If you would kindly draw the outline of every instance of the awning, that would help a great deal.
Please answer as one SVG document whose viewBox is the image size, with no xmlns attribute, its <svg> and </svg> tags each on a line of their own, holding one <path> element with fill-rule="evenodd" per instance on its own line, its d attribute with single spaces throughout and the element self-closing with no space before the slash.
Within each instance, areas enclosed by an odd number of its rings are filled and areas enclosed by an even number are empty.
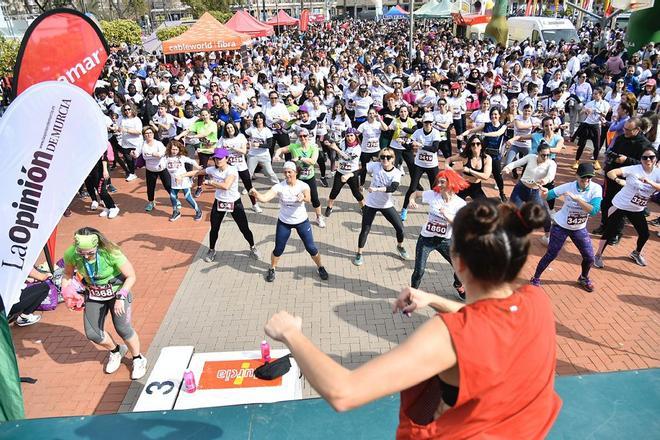
<svg viewBox="0 0 660 440">
<path fill-rule="evenodd" d="M 249 35 L 252 37 L 260 37 L 273 35 L 274 31 L 272 26 L 261 22 L 244 10 L 240 9 L 226 22 L 226 26 L 235 31 L 244 34 Z"/>
<path fill-rule="evenodd" d="M 233 50 L 238 50 L 247 41 L 251 40 L 251 36 L 239 33 L 229 28 L 221 23 L 208 13 L 204 13 L 200 19 L 195 23 L 184 33 L 174 38 L 162 42 L 164 54 L 171 54 L 191 52 L 203 52 Z"/>
<path fill-rule="evenodd" d="M 266 23 L 272 26 L 297 26 L 299 21 L 299 20 L 292 17 L 283 10 L 279 10 L 276 16 L 273 17 L 266 21 Z"/>
</svg>

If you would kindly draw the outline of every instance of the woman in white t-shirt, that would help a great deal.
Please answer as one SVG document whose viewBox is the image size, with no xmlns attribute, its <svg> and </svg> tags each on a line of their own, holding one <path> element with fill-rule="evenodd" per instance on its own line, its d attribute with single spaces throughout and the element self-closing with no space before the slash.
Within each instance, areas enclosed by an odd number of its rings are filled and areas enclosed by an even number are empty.
<svg viewBox="0 0 660 440">
<path fill-rule="evenodd" d="M 638 234 L 636 249 L 629 255 L 639 266 L 646 266 L 646 262 L 641 253 L 644 246 L 650 236 L 647 222 L 644 213 L 644 208 L 648 205 L 648 201 L 655 192 L 660 191 L 660 168 L 656 167 L 657 159 L 657 151 L 651 146 L 643 148 L 641 156 L 641 164 L 613 169 L 607 173 L 607 177 L 623 187 L 612 200 L 612 206 L 609 208 L 605 230 L 600 240 L 598 250 L 595 256 L 594 266 L 600 268 L 604 267 L 602 255 L 608 243 L 618 232 L 619 224 L 622 224 L 624 216 L 628 218 Z"/>
<path fill-rule="evenodd" d="M 206 176 L 204 184 L 215 188 L 215 197 L 210 216 L 211 229 L 209 236 L 209 250 L 204 258 L 204 262 L 214 262 L 216 254 L 215 246 L 219 235 L 219 229 L 226 214 L 231 213 L 233 219 L 250 247 L 250 256 L 256 260 L 260 257 L 254 241 L 253 234 L 249 227 L 247 218 L 238 189 L 238 172 L 236 167 L 229 165 L 228 160 L 230 153 L 226 148 L 215 148 L 212 158 L 214 166 L 184 174 L 183 177 Z"/>
<path fill-rule="evenodd" d="M 228 150 L 230 154 L 228 158 L 228 164 L 235 167 L 246 191 L 250 191 L 253 187 L 245 156 L 248 141 L 244 135 L 240 133 L 238 128 L 233 122 L 229 122 L 225 125 L 222 136 L 218 140 L 217 147 L 224 148 Z M 253 206 L 253 211 L 257 213 L 263 212 L 254 198 L 250 195 L 250 199 Z"/>
<path fill-rule="evenodd" d="M 381 132 L 388 129 L 387 125 L 383 122 L 382 117 L 378 114 L 374 108 L 370 108 L 367 114 L 367 120 L 358 126 L 357 129 L 362 135 L 360 162 L 361 168 L 359 172 L 359 182 L 361 186 L 364 185 L 367 172 L 367 164 L 377 157 L 380 151 L 380 140 Z"/>
<path fill-rule="evenodd" d="M 251 179 L 254 179 L 254 173 L 257 165 L 261 165 L 263 171 L 270 179 L 271 183 L 279 183 L 278 179 L 272 167 L 272 160 L 270 150 L 273 144 L 273 133 L 265 124 L 266 118 L 263 112 L 259 112 L 254 115 L 253 122 L 253 126 L 244 131 L 248 139 L 249 151 L 248 149 L 247 163 Z"/>
<path fill-rule="evenodd" d="M 195 211 L 195 215 L 194 220 L 199 222 L 202 218 L 202 212 L 192 195 L 190 189 L 192 185 L 192 181 L 190 177 L 183 176 L 188 172 L 187 167 L 192 171 L 197 171 L 203 169 L 193 160 L 186 156 L 186 152 L 182 141 L 173 140 L 168 144 L 164 158 L 164 166 L 172 184 L 169 192 L 170 200 L 172 204 L 173 213 L 169 221 L 175 221 L 181 216 L 180 209 L 180 204 L 178 200 L 178 192 L 183 190 L 184 198 Z"/>
<path fill-rule="evenodd" d="M 589 277 L 589 273 L 594 260 L 594 253 L 590 236 L 586 228 L 588 218 L 597 215 L 600 209 L 602 198 L 602 187 L 592 181 L 596 171 L 591 163 L 581 163 L 577 171 L 577 179 L 552 189 L 542 188 L 541 192 L 548 201 L 563 196 L 563 204 L 561 208 L 553 217 L 554 222 L 550 230 L 548 249 L 537 265 L 535 273 L 529 284 L 537 286 L 541 285 L 540 277 L 545 270 L 558 255 L 566 240 L 569 236 L 582 256 L 581 273 L 577 281 L 580 286 L 590 293 L 595 290 L 594 284 Z"/>
<path fill-rule="evenodd" d="M 143 144 L 142 130 L 143 126 L 141 121 L 137 114 L 135 106 L 131 103 L 127 103 L 121 106 L 122 116 L 118 124 L 121 135 L 121 146 L 123 158 L 128 170 L 126 181 L 131 181 L 136 179 L 135 170 L 135 160 L 140 154 L 139 150 Z"/>
<path fill-rule="evenodd" d="M 156 182 L 160 178 L 162 185 L 169 195 L 171 188 L 171 182 L 169 173 L 165 170 L 165 160 L 166 149 L 162 142 L 155 140 L 155 131 L 153 127 L 148 126 L 143 129 L 142 133 L 144 140 L 143 144 L 141 148 L 141 152 L 145 161 L 147 190 L 148 203 L 145 208 L 145 212 L 150 212 L 154 209 L 155 203 L 154 199 Z"/>
<path fill-rule="evenodd" d="M 279 212 L 276 230 L 275 247 L 271 256 L 271 264 L 266 275 L 266 282 L 273 282 L 275 278 L 275 271 L 280 258 L 284 251 L 292 230 L 295 229 L 302 241 L 307 251 L 316 265 L 321 280 L 327 280 L 329 276 L 321 261 L 321 257 L 313 238 L 312 229 L 305 206 L 305 202 L 310 202 L 311 198 L 310 188 L 306 183 L 297 179 L 297 167 L 294 162 L 288 161 L 282 166 L 285 180 L 274 185 L 262 195 L 254 187 L 249 193 L 260 202 L 266 203 L 278 195 L 279 199 Z"/>
<path fill-rule="evenodd" d="M 433 189 L 422 192 L 422 201 L 430 206 L 427 221 L 423 225 L 416 246 L 414 270 L 411 279 L 412 288 L 418 288 L 424 275 L 427 261 L 430 254 L 433 250 L 438 251 L 447 262 L 451 263 L 450 252 L 453 220 L 456 214 L 467 203 L 455 194 L 466 188 L 470 185 L 457 173 L 450 169 L 438 172 Z M 454 272 L 454 286 L 460 299 L 465 301 L 465 291 L 459 279 Z"/>
<path fill-rule="evenodd" d="M 345 139 L 341 141 L 338 147 L 334 142 L 329 147 L 339 156 L 337 171 L 334 176 L 332 187 L 325 212 L 325 218 L 329 217 L 332 213 L 334 202 L 344 185 L 348 183 L 350 189 L 355 199 L 358 201 L 360 208 L 364 207 L 364 198 L 359 189 L 358 177 L 357 174 L 360 165 L 359 160 L 361 149 L 360 143 L 357 136 L 358 131 L 352 127 L 347 129 Z"/>
<path fill-rule="evenodd" d="M 408 256 L 407 252 L 403 246 L 404 238 L 403 224 L 400 217 L 397 213 L 391 196 L 398 188 L 400 184 L 402 173 L 394 164 L 395 155 L 393 150 L 389 147 L 381 150 L 379 156 L 380 162 L 368 162 L 366 170 L 372 177 L 362 214 L 361 230 L 359 235 L 357 252 L 353 262 L 356 266 L 361 266 L 364 262 L 362 253 L 373 222 L 377 213 L 381 212 L 386 219 L 394 228 L 396 232 L 397 248 L 398 254 L 402 260 L 406 260 Z"/>
</svg>

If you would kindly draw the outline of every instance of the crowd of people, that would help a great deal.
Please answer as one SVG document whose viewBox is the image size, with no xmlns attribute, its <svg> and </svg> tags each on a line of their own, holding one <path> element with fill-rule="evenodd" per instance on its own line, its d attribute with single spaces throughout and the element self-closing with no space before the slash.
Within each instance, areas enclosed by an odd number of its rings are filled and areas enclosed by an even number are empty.
<svg viewBox="0 0 660 440">
<path fill-rule="evenodd" d="M 215 261 L 220 227 L 229 212 L 256 259 L 262 258 L 254 239 L 249 216 L 262 214 L 262 205 L 277 197 L 279 206 L 274 245 L 265 279 L 270 283 L 294 228 L 324 281 L 330 278 L 315 242 L 306 204 L 312 204 L 315 227 L 326 228 L 343 187 L 348 186 L 362 220 L 352 264 L 362 267 L 369 232 L 378 212 L 391 224 L 398 258 L 408 259 L 403 226 L 420 202 L 428 207 L 415 248 L 415 262 L 410 284 L 394 307 L 407 313 L 429 304 L 443 314 L 418 330 L 411 340 L 384 357 L 396 365 L 429 365 L 399 380 L 378 359 L 351 374 L 350 386 L 333 395 L 332 381 L 347 377 L 329 358 L 322 357 L 300 333 L 300 321 L 286 314 L 276 315 L 266 328 L 270 336 L 286 343 L 312 385 L 339 408 L 349 408 L 394 391 L 407 389 L 400 431 L 414 436 L 416 425 L 441 417 L 447 408 L 460 405 L 463 412 L 446 414 L 453 427 L 473 409 L 498 412 L 503 419 L 512 407 L 497 409 L 495 393 L 487 403 L 475 403 L 479 393 L 470 385 L 471 395 L 463 395 L 464 379 L 483 388 L 490 379 L 473 370 L 465 357 L 503 361 L 499 354 L 481 352 L 467 340 L 482 337 L 484 319 L 512 319 L 483 299 L 501 300 L 510 313 L 527 308 L 548 318 L 527 341 L 538 348 L 520 361 L 520 375 L 536 374 L 527 394 L 516 401 L 521 411 L 530 411 L 547 422 L 556 417 L 559 401 L 548 386 L 554 367 L 533 369 L 534 362 L 554 351 L 554 334 L 548 301 L 538 294 L 542 274 L 570 237 L 583 258 L 576 284 L 590 293 L 596 288 L 589 271 L 604 267 L 604 250 L 619 241 L 626 218 L 639 236 L 630 257 L 635 264 L 646 267 L 643 249 L 650 236 L 648 203 L 656 199 L 660 186 L 658 117 L 660 97 L 658 90 L 660 45 L 650 43 L 637 53 L 627 54 L 621 32 L 589 24 L 579 30 L 580 41 L 512 42 L 508 47 L 454 38 L 448 25 L 432 23 L 417 27 L 412 58 L 405 39 L 407 23 L 351 20 L 312 26 L 307 32 L 283 31 L 273 37 L 255 39 L 251 47 L 241 52 L 183 54 L 167 61 L 157 55 L 121 50 L 111 56 L 94 95 L 107 120 L 108 148 L 84 183 L 91 209 L 110 219 L 119 215 L 112 182 L 121 169 L 130 185 L 147 185 L 146 213 L 155 210 L 158 182 L 171 201 L 170 223 L 183 218 L 201 222 L 205 214 L 196 200 L 205 191 L 215 191 L 210 218 L 210 244 L 203 261 Z M 105 304 L 85 311 L 88 338 L 111 351 L 112 369 L 129 349 L 134 357 L 133 379 L 147 368 L 136 335 L 126 318 L 130 315 L 132 268 L 120 251 L 97 230 L 80 230 L 65 257 L 67 286 L 76 268 L 89 292 L 116 298 L 122 306 Z M 453 267 L 457 303 L 418 291 L 430 253 L 436 249 Z M 528 286 L 518 289 L 511 286 L 526 261 L 532 230 L 543 227 L 546 249 Z M 417 407 L 425 390 L 444 390 L 429 415 Z M 96 288 L 98 261 L 113 269 L 106 275 L 116 281 L 109 290 Z M 600 215 L 599 242 L 595 253 L 587 227 L 587 218 Z M 125 345 L 117 345 L 102 328 L 108 311 Z M 562 170 L 559 160 L 569 142 L 577 145 L 575 158 Z M 502 341 L 525 332 L 512 325 L 496 335 Z M 463 425 L 466 435 L 489 428 L 476 422 Z M 538 425 L 522 424 L 532 436 L 544 432 Z M 30 311 L 17 315 L 21 326 L 33 316 Z M 178 198 L 180 191 L 192 211 L 185 213 Z M 529 343 L 520 341 L 508 354 L 517 354 Z M 513 191 L 507 195 L 504 181 L 514 179 Z M 253 213 L 247 213 L 242 198 L 248 196 Z M 414 344 L 421 337 L 429 348 L 425 351 Z M 146 168 L 144 181 L 135 173 L 140 167 Z M 497 385 L 498 395 L 515 393 Z M 592 149 L 590 160 L 583 157 L 588 144 Z M 376 376 L 383 386 L 369 388 Z M 487 198 L 491 186 L 500 197 Z M 255 179 L 271 186 L 256 188 Z"/>
</svg>

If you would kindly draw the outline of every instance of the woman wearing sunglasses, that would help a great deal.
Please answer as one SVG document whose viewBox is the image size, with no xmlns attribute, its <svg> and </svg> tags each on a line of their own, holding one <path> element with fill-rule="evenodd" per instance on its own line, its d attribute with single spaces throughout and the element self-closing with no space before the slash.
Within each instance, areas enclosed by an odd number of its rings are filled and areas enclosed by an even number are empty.
<svg viewBox="0 0 660 440">
<path fill-rule="evenodd" d="M 595 256 L 594 266 L 600 268 L 604 267 L 602 256 L 609 240 L 614 238 L 624 217 L 628 218 L 638 234 L 636 249 L 629 255 L 638 266 L 646 266 L 646 262 L 641 252 L 650 235 L 643 209 L 648 205 L 648 201 L 655 192 L 660 191 L 660 168 L 656 167 L 657 157 L 657 152 L 651 145 L 642 149 L 641 164 L 613 169 L 607 173 L 607 177 L 623 187 L 612 199 L 612 205 L 609 209 L 604 233 L 600 240 L 598 250 Z"/>
<path fill-rule="evenodd" d="M 358 131 L 351 127 L 346 130 L 345 139 L 341 141 L 339 147 L 334 143 L 330 144 L 330 148 L 339 156 L 337 171 L 334 176 L 332 188 L 329 196 L 325 214 L 326 218 L 330 217 L 335 200 L 339 194 L 344 185 L 348 184 L 354 198 L 358 201 L 360 208 L 364 207 L 364 197 L 360 191 L 359 186 L 357 173 L 360 165 L 359 160 L 361 149 L 360 143 L 358 137 Z"/>
<path fill-rule="evenodd" d="M 466 205 L 465 201 L 455 194 L 468 187 L 469 183 L 453 170 L 449 169 L 438 172 L 433 190 L 422 192 L 422 202 L 429 205 L 429 210 L 427 222 L 422 227 L 416 246 L 414 271 L 411 278 L 411 284 L 412 288 L 418 288 L 424 274 L 428 257 L 433 250 L 438 251 L 447 262 L 451 264 L 450 251 L 452 231 L 452 225 L 457 212 Z M 465 301 L 465 291 L 460 281 L 454 272 L 454 287 L 460 300 Z"/>
<path fill-rule="evenodd" d="M 411 172 L 411 181 L 408 189 L 405 195 L 400 216 L 402 221 L 407 220 L 407 212 L 409 204 L 414 210 L 417 206 L 415 200 L 414 194 L 418 187 L 421 178 L 425 173 L 428 178 L 430 187 L 434 185 L 435 177 L 438 172 L 438 152 L 442 139 L 440 131 L 433 127 L 434 117 L 432 113 L 425 113 L 423 117 L 423 127 L 415 131 L 411 136 L 412 146 L 416 151 L 414 166 Z"/>
<path fill-rule="evenodd" d="M 463 176 L 470 184 L 468 188 L 461 190 L 457 195 L 465 200 L 469 196 L 473 200 L 483 198 L 487 198 L 482 188 L 482 181 L 488 180 L 492 173 L 492 160 L 491 156 L 487 155 L 482 147 L 482 143 L 480 139 L 477 135 L 473 135 L 467 142 L 467 146 L 461 154 L 450 157 L 446 162 L 446 166 L 453 168 L 454 163 L 461 163 Z"/>
<path fill-rule="evenodd" d="M 119 369 L 123 356 L 130 350 L 133 357 L 131 379 L 136 380 L 141 378 L 146 374 L 147 359 L 141 355 L 139 337 L 131 325 L 131 304 L 133 300 L 131 291 L 136 281 L 136 275 L 133 266 L 117 245 L 109 240 L 98 230 L 85 226 L 74 233 L 74 243 L 64 253 L 64 275 L 62 281 L 62 289 L 66 289 L 73 280 L 74 270 L 83 277 L 85 305 L 83 318 L 86 338 L 109 351 L 109 358 L 104 369 L 107 374 L 113 373 Z M 125 343 L 125 345 L 117 345 L 111 335 L 104 330 L 105 318 L 110 312 L 115 330 Z"/>
<path fill-rule="evenodd" d="M 352 264 L 360 267 L 364 262 L 362 253 L 373 222 L 377 213 L 381 212 L 386 219 L 394 228 L 396 232 L 397 248 L 397 253 L 402 260 L 406 260 L 408 256 L 407 252 L 403 246 L 404 238 L 403 224 L 393 205 L 392 195 L 399 187 L 402 175 L 401 171 L 394 166 L 394 151 L 390 148 L 386 148 L 380 151 L 379 162 L 369 162 L 365 169 L 372 177 L 362 214 L 361 230 L 359 235 L 357 252 Z"/>
<path fill-rule="evenodd" d="M 553 189 L 540 188 L 542 194 L 548 201 L 562 196 L 563 202 L 562 208 L 552 217 L 554 221 L 550 230 L 548 248 L 545 254 L 539 262 L 530 283 L 535 286 L 541 286 L 541 275 L 550 264 L 557 257 L 567 238 L 571 239 L 582 256 L 581 273 L 577 281 L 582 288 L 589 292 L 593 292 L 595 288 L 594 284 L 589 277 L 589 273 L 594 260 L 594 253 L 590 237 L 586 228 L 588 219 L 598 214 L 602 198 L 602 187 L 591 181 L 595 173 L 593 165 L 589 163 L 581 163 L 577 171 L 577 180 L 563 184 Z"/>
</svg>

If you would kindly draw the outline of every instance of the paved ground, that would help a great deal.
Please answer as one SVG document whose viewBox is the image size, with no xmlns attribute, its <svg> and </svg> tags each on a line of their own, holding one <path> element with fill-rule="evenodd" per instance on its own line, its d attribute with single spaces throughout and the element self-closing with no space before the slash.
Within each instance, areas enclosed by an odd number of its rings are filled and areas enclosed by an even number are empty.
<svg viewBox="0 0 660 440">
<path fill-rule="evenodd" d="M 162 203 L 152 216 L 142 211 L 146 197 L 143 179 L 128 183 L 116 178 L 120 192 L 117 199 L 124 211 L 118 220 L 102 220 L 84 209 L 82 201 L 74 201 L 75 216 L 61 221 L 59 254 L 75 229 L 86 224 L 99 227 L 120 244 L 138 270 L 134 321 L 152 362 L 161 348 L 168 345 L 194 344 L 197 351 L 219 351 L 257 348 L 263 336 L 263 325 L 269 315 L 282 308 L 303 316 L 305 332 L 322 348 L 347 367 L 353 367 L 394 346 L 429 315 L 419 313 L 408 319 L 390 315 L 390 304 L 400 289 L 409 283 L 413 261 L 404 262 L 395 257 L 393 231 L 382 218 L 377 218 L 367 244 L 364 266 L 357 268 L 351 264 L 361 220 L 348 189 L 342 193 L 325 231 L 314 227 L 314 235 L 331 278 L 326 283 L 320 280 L 299 239 L 293 234 L 273 284 L 264 281 L 267 262 L 250 260 L 247 245 L 232 220 L 226 220 L 221 231 L 216 262 L 208 265 L 201 260 L 208 223 L 193 223 L 190 212 L 175 224 L 167 223 L 164 192 L 156 197 Z M 654 233 L 644 252 L 650 265 L 644 269 L 633 264 L 627 256 L 634 246 L 634 237 L 625 237 L 619 246 L 607 249 L 605 269 L 592 271 L 598 290 L 590 295 L 574 285 L 579 271 L 579 255 L 570 242 L 544 275 L 544 288 L 554 303 L 558 335 L 558 373 L 564 375 L 660 366 L 658 277 L 654 274 L 660 260 L 658 240 Z M 36 385 L 24 385 L 27 417 L 115 412 L 130 409 L 140 389 L 137 383 L 130 387 L 128 368 L 122 367 L 114 376 L 103 375 L 101 363 L 106 355 L 84 339 L 81 316 L 62 307 L 45 315 L 40 325 L 13 330 L 22 375 L 40 379 Z M 276 204 L 268 204 L 262 214 L 247 213 L 261 254 L 267 258 L 273 246 Z M 442 294 L 452 294 L 450 267 L 437 255 L 432 255 L 421 287 Z M 406 221 L 406 246 L 412 258 L 418 230 L 426 214 L 420 208 Z M 530 258 L 519 281 L 527 281 L 544 250 L 536 233 Z M 569 179 L 571 173 L 566 172 L 573 149 L 561 158 L 560 183 Z M 212 195 L 204 193 L 202 207 L 208 211 Z M 259 189 L 266 184 L 263 177 L 255 183 Z M 320 189 L 323 203 L 329 191 Z M 314 395 L 306 386 L 305 395 Z"/>
</svg>

